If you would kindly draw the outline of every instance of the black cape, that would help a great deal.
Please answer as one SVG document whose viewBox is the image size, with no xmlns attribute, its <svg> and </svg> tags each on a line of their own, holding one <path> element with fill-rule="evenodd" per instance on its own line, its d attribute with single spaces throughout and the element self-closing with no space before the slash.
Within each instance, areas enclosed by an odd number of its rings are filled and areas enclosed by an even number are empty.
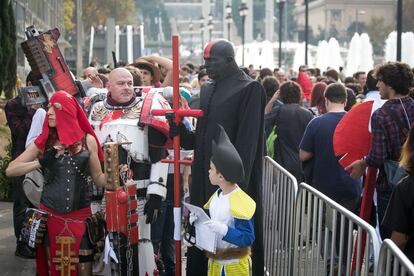
<svg viewBox="0 0 414 276">
<path fill-rule="evenodd" d="M 208 175 L 212 148 L 212 140 L 217 131 L 217 123 L 222 125 L 239 154 L 243 162 L 245 173 L 244 181 L 237 184 L 256 201 L 257 210 L 254 217 L 255 229 L 255 241 L 253 245 L 253 275 L 263 275 L 264 267 L 263 247 L 262 190 L 262 176 L 264 148 L 264 120 L 265 92 L 261 84 L 253 80 L 240 70 L 236 70 L 233 74 L 217 82 L 211 81 L 204 84 L 201 89 L 200 96 L 200 107 L 204 112 L 204 116 L 198 119 L 195 136 L 194 157 L 192 172 L 192 183 L 190 187 L 190 200 L 192 204 L 199 206 L 204 205 L 217 188 L 210 183 Z M 194 247 L 188 249 L 187 275 L 207 275 L 207 259 L 204 252 Z M 183 139 L 183 146 L 188 143 L 188 139 Z"/>
</svg>

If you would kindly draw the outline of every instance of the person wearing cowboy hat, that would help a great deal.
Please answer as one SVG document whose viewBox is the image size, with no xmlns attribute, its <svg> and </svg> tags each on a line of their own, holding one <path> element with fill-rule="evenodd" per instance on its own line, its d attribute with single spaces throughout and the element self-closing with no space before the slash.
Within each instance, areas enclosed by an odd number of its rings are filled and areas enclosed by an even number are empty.
<svg viewBox="0 0 414 276">
<path fill-rule="evenodd" d="M 144 86 L 164 87 L 172 85 L 172 62 L 170 59 L 158 56 L 144 56 L 137 59 L 132 65 L 136 67 L 141 70 L 143 83 Z M 165 68 L 167 72 L 162 82 L 161 81 L 161 72 L 159 68 L 156 64 Z"/>
</svg>

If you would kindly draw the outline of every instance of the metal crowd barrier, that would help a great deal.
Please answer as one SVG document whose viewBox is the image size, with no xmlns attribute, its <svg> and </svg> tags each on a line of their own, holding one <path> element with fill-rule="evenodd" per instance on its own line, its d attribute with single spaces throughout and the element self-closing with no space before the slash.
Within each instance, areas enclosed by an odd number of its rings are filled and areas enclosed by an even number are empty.
<svg viewBox="0 0 414 276">
<path fill-rule="evenodd" d="M 399 275 L 403 276 L 408 275 L 414 275 L 414 266 L 413 264 L 398 247 L 396 244 L 389 239 L 383 241 L 380 252 L 378 267 L 378 276 L 391 276 L 391 275 L 395 276 Z"/>
<path fill-rule="evenodd" d="M 272 159 L 266 156 L 264 160 L 263 188 L 264 232 L 265 271 L 266 275 L 276 276 L 291 275 L 293 244 L 294 214 L 297 190 L 298 188 L 296 178 Z"/>
<path fill-rule="evenodd" d="M 376 275 L 377 266 L 376 266 L 379 255 L 380 245 L 380 241 L 373 227 L 352 212 L 337 203 L 309 185 L 303 183 L 299 185 L 299 191 L 296 202 L 294 236 L 293 275 L 304 275 L 308 276 L 313 275 L 372 275 L 372 272 Z M 361 247 L 363 239 L 365 242 L 365 248 L 363 251 Z M 369 261 L 372 255 L 373 260 Z M 373 269 L 370 273 L 370 268 Z"/>
</svg>

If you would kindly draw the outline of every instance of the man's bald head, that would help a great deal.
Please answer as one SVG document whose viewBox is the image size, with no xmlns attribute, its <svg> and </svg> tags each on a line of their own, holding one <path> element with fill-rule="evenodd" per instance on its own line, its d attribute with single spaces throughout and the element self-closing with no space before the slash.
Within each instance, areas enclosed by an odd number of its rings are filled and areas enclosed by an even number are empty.
<svg viewBox="0 0 414 276">
<path fill-rule="evenodd" d="M 130 77 L 132 80 L 132 75 L 126 68 L 120 67 L 112 70 L 108 76 L 108 78 L 109 82 L 114 81 L 115 81 L 121 77 Z"/>
<path fill-rule="evenodd" d="M 98 73 L 97 69 L 94 67 L 88 67 L 84 69 L 83 73 L 83 77 L 84 79 L 88 78 L 92 78 L 92 77 L 97 75 Z"/>
<path fill-rule="evenodd" d="M 133 84 L 133 78 L 131 74 L 127 69 L 123 68 L 117 68 L 112 70 L 108 77 L 107 88 L 110 95 L 113 100 L 120 104 L 126 103 L 130 101 L 134 97 Z"/>
</svg>

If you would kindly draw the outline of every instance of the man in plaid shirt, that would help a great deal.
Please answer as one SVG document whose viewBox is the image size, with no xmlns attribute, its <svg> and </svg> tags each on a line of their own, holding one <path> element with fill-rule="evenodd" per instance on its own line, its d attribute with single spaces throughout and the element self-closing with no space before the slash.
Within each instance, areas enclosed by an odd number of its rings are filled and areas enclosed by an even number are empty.
<svg viewBox="0 0 414 276">
<path fill-rule="evenodd" d="M 413 85 L 414 76 L 412 70 L 407 64 L 398 62 L 389 62 L 376 68 L 375 75 L 378 81 L 377 85 L 382 99 L 388 99 L 388 101 L 380 108 L 374 112 L 371 118 L 372 138 L 370 151 L 365 160 L 357 160 L 348 167 L 352 169 L 351 177 L 360 178 L 363 174 L 367 166 L 379 168 L 379 172 L 376 183 L 377 199 L 377 209 L 380 226 L 380 231 L 382 239 L 391 238 L 391 229 L 388 229 L 386 225 L 381 225 L 391 194 L 393 188 L 387 181 L 384 171 L 384 161 L 389 160 L 398 161 L 401 153 L 401 147 L 405 141 L 406 137 L 401 128 L 389 113 L 394 113 L 400 120 L 405 128 L 409 129 L 414 122 L 414 101 L 409 95 L 410 89 Z"/>
</svg>

